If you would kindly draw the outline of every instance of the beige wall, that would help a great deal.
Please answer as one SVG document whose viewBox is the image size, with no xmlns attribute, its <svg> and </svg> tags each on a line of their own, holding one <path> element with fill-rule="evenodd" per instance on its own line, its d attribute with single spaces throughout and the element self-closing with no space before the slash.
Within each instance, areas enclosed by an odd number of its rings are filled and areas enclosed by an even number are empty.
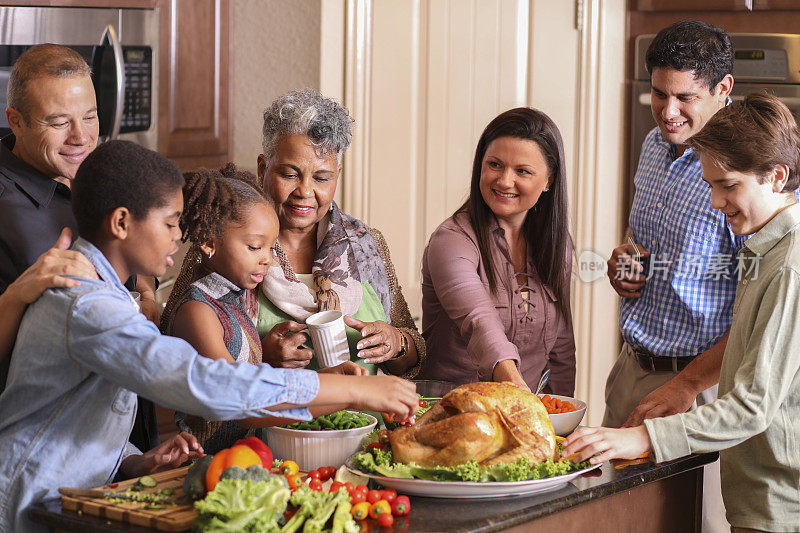
<svg viewBox="0 0 800 533">
<path fill-rule="evenodd" d="M 256 159 L 261 149 L 261 119 L 263 110 L 277 97 L 290 90 L 310 87 L 319 89 L 320 80 L 320 24 L 321 0 L 235 0 L 234 5 L 234 48 L 232 53 L 234 68 L 232 88 L 233 113 L 233 160 L 237 165 L 255 171 Z"/>
</svg>

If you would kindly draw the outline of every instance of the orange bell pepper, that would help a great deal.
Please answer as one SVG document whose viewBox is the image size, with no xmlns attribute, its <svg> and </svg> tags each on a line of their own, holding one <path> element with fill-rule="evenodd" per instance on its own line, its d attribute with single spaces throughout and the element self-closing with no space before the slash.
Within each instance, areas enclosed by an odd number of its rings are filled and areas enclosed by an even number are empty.
<svg viewBox="0 0 800 533">
<path fill-rule="evenodd" d="M 206 472 L 205 482 L 207 491 L 211 492 L 215 487 L 218 482 L 221 475 L 228 467 L 236 465 L 245 469 L 251 466 L 263 464 L 261 458 L 253 449 L 246 445 L 236 445 L 230 448 L 224 449 L 215 454 Z"/>
</svg>

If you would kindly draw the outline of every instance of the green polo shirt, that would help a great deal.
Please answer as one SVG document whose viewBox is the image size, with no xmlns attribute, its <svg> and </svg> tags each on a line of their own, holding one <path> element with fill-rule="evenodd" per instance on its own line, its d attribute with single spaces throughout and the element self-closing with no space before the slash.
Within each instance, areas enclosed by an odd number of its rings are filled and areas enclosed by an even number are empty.
<svg viewBox="0 0 800 533">
<path fill-rule="evenodd" d="M 783 210 L 747 241 L 739 256 L 744 267 L 736 292 L 733 321 L 721 369 L 718 400 L 686 413 L 644 421 L 650 436 L 656 461 L 660 462 L 698 452 L 720 451 L 722 488 L 728 521 L 735 527 L 781 532 L 800 532 L 800 371 L 800 213 L 800 204 L 795 204 Z"/>
</svg>

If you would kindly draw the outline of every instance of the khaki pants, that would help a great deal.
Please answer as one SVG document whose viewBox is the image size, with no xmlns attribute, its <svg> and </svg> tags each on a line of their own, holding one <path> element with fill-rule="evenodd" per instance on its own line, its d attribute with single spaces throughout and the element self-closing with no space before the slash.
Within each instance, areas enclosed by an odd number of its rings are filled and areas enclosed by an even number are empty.
<svg viewBox="0 0 800 533">
<path fill-rule="evenodd" d="M 620 427 L 644 397 L 667 382 L 675 376 L 675 372 L 654 372 L 643 370 L 635 358 L 627 343 L 623 343 L 622 350 L 608 377 L 605 390 L 606 404 L 603 426 L 610 427 Z M 722 500 L 719 461 L 704 466 L 703 501 L 702 518 L 703 524 L 702 533 L 728 533 L 730 527 L 725 517 L 725 508 Z M 714 401 L 717 396 L 717 385 L 700 393 L 690 409 Z"/>
</svg>

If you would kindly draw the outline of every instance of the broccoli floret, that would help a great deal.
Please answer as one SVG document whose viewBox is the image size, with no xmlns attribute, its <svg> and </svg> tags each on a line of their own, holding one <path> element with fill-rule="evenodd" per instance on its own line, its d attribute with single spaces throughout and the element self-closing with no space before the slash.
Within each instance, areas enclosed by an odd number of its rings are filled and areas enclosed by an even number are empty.
<svg viewBox="0 0 800 533">
<path fill-rule="evenodd" d="M 390 466 L 393 462 L 393 455 L 391 449 L 384 449 L 372 448 L 372 452 L 374 456 L 375 462 L 377 465 Z"/>
<path fill-rule="evenodd" d="M 353 462 L 356 467 L 365 472 L 370 473 L 374 472 L 376 465 L 374 458 L 372 454 L 368 452 L 361 452 L 356 454 L 353 458 Z"/>
</svg>

